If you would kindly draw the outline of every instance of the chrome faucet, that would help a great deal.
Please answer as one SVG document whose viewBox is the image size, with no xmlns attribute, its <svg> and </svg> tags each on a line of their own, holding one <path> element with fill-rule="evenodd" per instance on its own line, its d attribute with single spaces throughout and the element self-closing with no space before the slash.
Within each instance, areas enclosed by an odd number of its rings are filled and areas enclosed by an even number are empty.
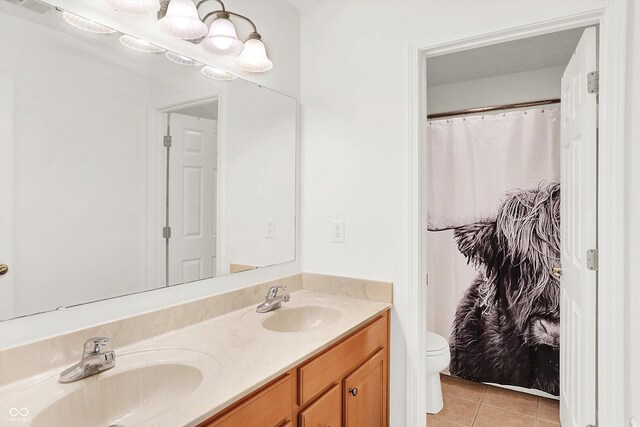
<svg viewBox="0 0 640 427">
<path fill-rule="evenodd" d="M 108 338 L 98 337 L 94 337 L 85 341 L 81 361 L 60 373 L 59 383 L 70 383 L 99 373 L 112 368 L 115 366 L 115 353 L 113 350 L 102 353 L 101 346 L 105 346 L 109 340 Z"/>
<path fill-rule="evenodd" d="M 280 308 L 283 302 L 288 302 L 290 298 L 289 294 L 284 294 L 278 297 L 278 290 L 287 290 L 286 286 L 271 286 L 268 291 L 264 302 L 257 306 L 256 312 L 261 313 L 266 313 Z"/>
</svg>

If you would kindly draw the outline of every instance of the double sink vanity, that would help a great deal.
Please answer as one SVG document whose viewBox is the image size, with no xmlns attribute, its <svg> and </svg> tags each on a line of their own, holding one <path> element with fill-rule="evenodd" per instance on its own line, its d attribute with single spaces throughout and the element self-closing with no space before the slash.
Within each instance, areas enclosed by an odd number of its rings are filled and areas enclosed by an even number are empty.
<svg viewBox="0 0 640 427">
<path fill-rule="evenodd" d="M 25 346 L 0 352 L 0 362 L 3 366 L 40 347 L 43 370 L 0 386 L 0 413 L 27 409 L 28 415 L 16 415 L 35 426 L 236 426 L 346 426 L 387 426 L 389 338 L 389 310 L 391 306 L 391 284 L 304 273 L 286 279 L 290 292 L 287 297 L 275 295 L 272 282 L 214 296 L 158 311 L 155 320 L 161 323 L 172 316 L 162 311 L 187 312 L 213 304 L 230 307 L 229 311 L 165 333 L 125 345 L 117 345 L 128 340 L 122 334 L 129 330 L 143 327 L 155 313 L 147 313 L 145 321 L 126 319 Z M 115 352 L 114 366 L 94 375 L 64 383 L 73 369 L 62 377 L 60 373 L 81 358 L 106 355 Z M 99 339 L 88 340 L 83 350 L 82 341 L 75 342 L 76 350 L 63 357 L 46 350 L 97 332 L 111 336 L 111 344 Z M 256 308 L 264 298 L 266 288 L 276 302 L 269 311 L 260 314 Z"/>
</svg>

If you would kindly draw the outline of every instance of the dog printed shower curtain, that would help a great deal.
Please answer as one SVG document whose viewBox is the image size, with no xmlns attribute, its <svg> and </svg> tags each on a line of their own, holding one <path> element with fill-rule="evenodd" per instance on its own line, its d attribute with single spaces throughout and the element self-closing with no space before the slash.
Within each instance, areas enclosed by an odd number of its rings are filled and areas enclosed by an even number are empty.
<svg viewBox="0 0 640 427">
<path fill-rule="evenodd" d="M 529 109 L 489 115 L 460 117 L 427 122 L 428 194 L 428 329 L 449 339 L 451 353 L 450 374 L 470 380 L 517 386 L 541 390 L 557 396 L 559 392 L 559 299 L 560 293 L 559 282 L 552 272 L 553 266 L 560 266 L 560 113 L 558 109 Z"/>
</svg>

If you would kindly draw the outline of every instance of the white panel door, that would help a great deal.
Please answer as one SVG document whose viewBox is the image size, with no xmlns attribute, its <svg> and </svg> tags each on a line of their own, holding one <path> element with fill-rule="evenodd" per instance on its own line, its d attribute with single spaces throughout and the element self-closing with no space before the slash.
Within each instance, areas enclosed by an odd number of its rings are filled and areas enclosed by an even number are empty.
<svg viewBox="0 0 640 427">
<path fill-rule="evenodd" d="M 170 153 L 169 196 L 169 223 L 172 233 L 169 243 L 169 284 L 172 285 L 215 276 L 216 271 L 216 183 L 217 161 L 217 121 L 172 113 L 170 118 L 172 141 Z"/>
<path fill-rule="evenodd" d="M 596 248 L 597 218 L 597 112 L 596 95 L 588 93 L 587 82 L 588 73 L 596 70 L 596 28 L 588 28 L 584 33 L 563 75 L 562 81 L 561 170 L 561 264 L 562 268 L 561 285 L 560 408 L 562 425 L 566 427 L 596 425 L 596 346 L 596 272 L 587 269 L 587 250 Z"/>
</svg>

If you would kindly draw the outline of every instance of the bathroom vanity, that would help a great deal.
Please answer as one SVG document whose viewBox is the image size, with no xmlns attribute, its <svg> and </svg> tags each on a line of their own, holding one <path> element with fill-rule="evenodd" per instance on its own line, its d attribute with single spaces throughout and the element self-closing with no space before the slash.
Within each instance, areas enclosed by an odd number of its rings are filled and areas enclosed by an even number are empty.
<svg viewBox="0 0 640 427">
<path fill-rule="evenodd" d="M 21 421 L 33 427 L 63 425 L 67 427 L 142 426 L 230 426 L 247 427 L 388 426 L 389 311 L 392 306 L 392 287 L 389 283 L 308 273 L 301 273 L 272 282 L 267 282 L 56 336 L 0 351 L 0 413 L 16 413 L 10 421 Z M 79 361 L 83 354 L 83 343 L 93 337 L 109 337 L 105 352 L 115 351 L 115 366 L 100 373 L 68 383 L 59 382 L 60 374 Z M 256 309 L 274 285 L 285 285 L 290 299 L 279 308 L 266 313 L 259 313 Z M 29 414 L 22 417 L 13 407 Z"/>
<path fill-rule="evenodd" d="M 204 422 L 198 427 L 269 426 L 294 426 L 307 427 L 324 426 L 367 427 L 384 426 L 388 424 L 388 405 L 389 315 L 388 310 L 320 354 L 305 361 L 270 383 Z"/>
</svg>

